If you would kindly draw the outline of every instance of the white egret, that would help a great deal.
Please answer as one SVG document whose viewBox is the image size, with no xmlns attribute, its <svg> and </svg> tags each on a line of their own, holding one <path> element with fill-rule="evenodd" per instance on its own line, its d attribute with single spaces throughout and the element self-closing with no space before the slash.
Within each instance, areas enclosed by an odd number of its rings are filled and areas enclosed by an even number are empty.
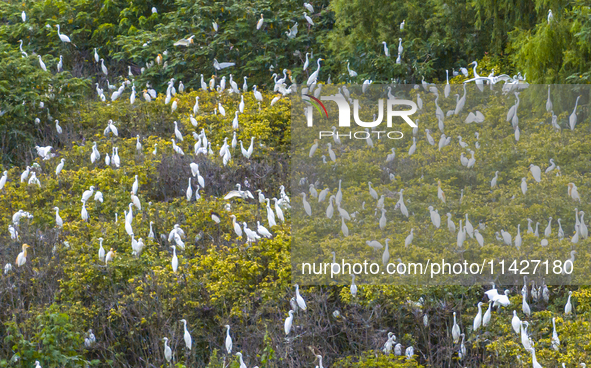
<svg viewBox="0 0 591 368">
<path fill-rule="evenodd" d="M 257 221 L 257 232 L 261 235 L 265 237 L 270 238 L 272 237 L 272 234 L 269 232 L 270 231 L 260 224 L 260 221 Z"/>
<path fill-rule="evenodd" d="M 446 84 L 444 88 L 444 97 L 447 98 L 449 96 L 450 92 L 450 91 L 449 76 L 448 70 L 446 70 Z"/>
<path fill-rule="evenodd" d="M 477 331 L 480 327 L 482 323 L 482 310 L 481 308 L 483 304 L 484 303 L 480 302 L 477 304 L 478 310 L 478 312 L 474 319 L 473 324 L 473 332 Z"/>
<path fill-rule="evenodd" d="M 295 284 L 295 288 L 296 300 L 298 307 L 304 311 L 308 310 L 307 309 L 307 306 L 305 301 L 301 295 L 300 294 L 299 289 L 299 285 L 297 284 Z"/>
<path fill-rule="evenodd" d="M 320 62 L 324 60 L 325 59 L 319 58 L 317 60 L 317 67 L 316 71 L 311 74 L 308 79 L 306 84 L 309 86 L 310 86 L 316 82 L 318 78 L 320 70 Z"/>
<path fill-rule="evenodd" d="M 178 269 L 178 262 L 179 264 L 178 258 L 176 254 L 176 245 L 175 247 L 174 245 L 170 247 L 173 249 L 173 254 L 171 262 L 172 270 L 176 273 Z"/>
<path fill-rule="evenodd" d="M 172 359 L 172 351 L 170 347 L 168 345 L 168 338 L 164 337 L 166 338 L 163 338 L 164 344 L 164 355 L 166 360 L 170 363 Z"/>
<path fill-rule="evenodd" d="M 386 237 L 385 242 L 385 248 L 382 257 L 382 263 L 384 267 L 387 267 L 390 257 L 389 248 L 389 243 L 390 239 Z"/>
<path fill-rule="evenodd" d="M 286 319 L 284 323 L 284 331 L 286 335 L 289 335 L 290 332 L 292 327 L 294 315 L 294 311 L 292 310 L 291 309 L 288 313 L 289 315 Z"/>
<path fill-rule="evenodd" d="M 38 55 L 38 58 L 40 66 L 42 70 L 47 71 L 47 70 L 46 66 L 42 59 L 40 55 Z"/>
<path fill-rule="evenodd" d="M 303 192 L 301 194 L 303 197 L 302 202 L 303 200 L 303 206 L 305 211 L 308 216 L 311 216 L 312 212 L 311 211 L 311 207 L 307 200 L 306 199 L 306 194 L 307 193 Z"/>
<path fill-rule="evenodd" d="M 256 100 L 259 101 L 263 101 L 263 97 L 261 93 L 257 90 L 257 86 L 255 84 L 253 87 L 253 94 Z"/>
<path fill-rule="evenodd" d="M 71 42 L 70 38 L 66 35 L 60 33 L 60 26 L 58 23 L 57 28 L 57 33 L 61 41 L 65 43 L 71 43 Z M 73 44 L 73 43 L 71 44 L 75 46 L 77 46 Z"/>
<path fill-rule="evenodd" d="M 104 250 L 102 243 L 103 245 L 103 238 L 101 237 L 102 238 L 98 238 L 99 242 L 99 246 L 98 255 L 99 260 L 104 262 L 105 260 L 105 248 Z"/>
<path fill-rule="evenodd" d="M 446 202 L 446 199 L 445 194 L 442 189 L 441 186 L 441 182 L 442 181 L 438 180 L 438 191 L 437 189 L 438 194 L 438 198 L 444 203 Z"/>
<path fill-rule="evenodd" d="M 531 352 L 532 356 L 532 367 L 535 368 L 542 368 L 541 364 L 538 363 L 535 353 L 535 350 L 532 345 L 532 347 L 528 350 Z"/>
<path fill-rule="evenodd" d="M 513 312 L 513 316 L 511 321 L 512 327 L 514 331 L 516 334 L 520 334 L 521 326 L 521 321 L 517 315 L 517 313 L 515 309 Z"/>
<path fill-rule="evenodd" d="M 408 247 L 412 242 L 414 238 L 414 228 L 411 228 L 410 234 L 406 237 L 405 242 L 405 247 Z"/>
<path fill-rule="evenodd" d="M 565 306 L 565 315 L 569 315 L 572 314 L 573 310 L 573 306 L 571 301 L 572 291 L 569 291 L 568 293 L 568 297 L 567 302 Z"/>
<path fill-rule="evenodd" d="M 108 75 L 108 71 L 105 65 L 104 64 L 104 59 L 101 58 L 100 60 L 101 62 L 101 71 L 102 71 L 104 75 Z"/>
<path fill-rule="evenodd" d="M 350 287 L 350 292 L 353 297 L 356 297 L 357 291 L 358 291 L 357 286 L 355 283 L 355 274 L 352 274 L 352 283 Z"/>
<path fill-rule="evenodd" d="M 452 328 L 452 334 L 454 344 L 459 342 L 460 334 L 461 334 L 459 325 L 457 323 L 456 316 L 456 312 L 453 312 L 453 318 L 454 322 Z"/>
<path fill-rule="evenodd" d="M 188 181 L 188 186 L 186 190 L 186 198 L 190 203 L 193 193 L 193 192 L 191 184 L 191 178 L 189 178 Z"/>
<path fill-rule="evenodd" d="M 353 78 L 357 76 L 359 74 L 355 71 L 350 69 L 350 63 L 351 62 L 347 61 L 347 69 L 350 77 Z"/>
<path fill-rule="evenodd" d="M 520 332 L 521 342 L 524 348 L 527 350 L 531 349 L 531 344 L 527 331 L 529 324 L 526 320 L 521 322 L 521 327 Z"/>
<path fill-rule="evenodd" d="M 488 308 L 483 317 L 482 322 L 482 326 L 485 327 L 489 324 L 491 319 L 492 305 L 494 303 L 490 302 Z"/>
<path fill-rule="evenodd" d="M 59 208 L 57 207 L 52 208 L 56 211 L 56 217 L 55 215 L 56 222 L 56 226 L 60 228 L 63 227 L 63 221 L 59 214 Z"/>
<path fill-rule="evenodd" d="M 524 176 L 521 181 L 521 190 L 524 195 L 526 194 L 527 190 L 527 184 L 526 180 L 527 180 Z"/>
<path fill-rule="evenodd" d="M 184 338 L 185 344 L 188 350 L 191 350 L 192 346 L 192 339 L 190 334 L 187 328 L 187 321 L 184 319 L 179 320 L 183 323 L 184 327 Z"/>
<path fill-rule="evenodd" d="M 530 164 L 529 169 L 530 167 L 530 171 L 532 174 L 537 183 L 541 182 L 541 171 L 540 167 L 533 164 Z"/>
<path fill-rule="evenodd" d="M 552 318 L 553 330 L 551 344 L 552 342 L 552 348 L 557 351 L 559 350 L 560 342 L 556 329 L 555 319 L 554 317 Z"/>
<path fill-rule="evenodd" d="M 437 210 L 434 210 L 432 206 L 429 206 L 428 209 L 430 212 L 430 217 L 433 224 L 437 229 L 440 227 L 440 215 L 439 215 Z"/>
<path fill-rule="evenodd" d="M 576 103 L 574 108 L 573 111 L 569 117 L 569 125 L 572 131 L 574 129 L 577 122 L 577 117 L 576 112 L 578 104 L 578 102 L 581 96 L 578 96 L 576 100 Z"/>
<path fill-rule="evenodd" d="M 308 16 L 306 12 L 303 13 L 305 19 L 310 26 L 314 26 L 314 23 L 312 19 Z"/>
<path fill-rule="evenodd" d="M 522 292 L 522 310 L 525 315 L 529 317 L 530 315 L 531 317 L 531 310 L 528 303 L 527 302 L 527 294 L 524 292 Z"/>
</svg>

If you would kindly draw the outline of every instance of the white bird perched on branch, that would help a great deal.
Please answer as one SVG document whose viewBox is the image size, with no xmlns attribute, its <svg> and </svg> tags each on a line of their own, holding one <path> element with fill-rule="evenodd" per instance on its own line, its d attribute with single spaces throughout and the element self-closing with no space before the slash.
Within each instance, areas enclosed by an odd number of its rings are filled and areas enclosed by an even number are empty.
<svg viewBox="0 0 591 368">
<path fill-rule="evenodd" d="M 304 311 L 308 310 L 307 309 L 307 306 L 305 301 L 301 295 L 300 294 L 299 289 L 299 285 L 297 284 L 295 284 L 295 288 L 296 300 L 298 307 Z"/>
<path fill-rule="evenodd" d="M 168 338 L 164 337 L 163 339 L 164 343 L 164 355 L 166 360 L 170 363 L 172 359 L 172 351 L 170 347 L 168 345 Z"/>
<path fill-rule="evenodd" d="M 230 354 L 232 350 L 232 339 L 230 335 L 230 327 L 229 325 L 225 325 L 225 327 L 227 330 L 225 342 L 225 346 L 228 354 Z"/>
</svg>

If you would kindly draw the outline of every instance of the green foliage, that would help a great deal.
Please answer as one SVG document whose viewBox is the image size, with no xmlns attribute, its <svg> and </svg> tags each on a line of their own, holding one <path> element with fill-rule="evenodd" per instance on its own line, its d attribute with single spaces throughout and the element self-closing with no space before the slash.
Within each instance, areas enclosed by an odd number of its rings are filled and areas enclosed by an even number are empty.
<svg viewBox="0 0 591 368">
<path fill-rule="evenodd" d="M 10 347 L 13 353 L 9 365 L 6 360 L 0 361 L 0 366 L 23 367 L 29 367 L 34 366 L 36 360 L 43 366 L 52 367 L 81 367 L 98 363 L 85 361 L 80 353 L 80 348 L 83 338 L 75 327 L 67 313 L 61 312 L 61 308 L 54 304 L 50 306 L 33 319 L 18 323 L 14 320 L 5 322 L 4 326 L 7 332 L 3 342 Z"/>
</svg>

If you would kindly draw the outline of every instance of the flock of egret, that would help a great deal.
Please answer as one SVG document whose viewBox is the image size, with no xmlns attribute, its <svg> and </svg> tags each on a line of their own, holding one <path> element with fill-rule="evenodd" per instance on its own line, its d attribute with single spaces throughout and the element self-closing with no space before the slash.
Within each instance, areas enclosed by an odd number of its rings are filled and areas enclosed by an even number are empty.
<svg viewBox="0 0 591 368">
<path fill-rule="evenodd" d="M 216 154 L 204 130 L 190 133 L 196 142 L 191 150 L 195 156 L 204 155 L 214 160 L 218 154 L 224 167 L 232 161 L 232 152 L 239 144 L 244 158 L 250 159 L 254 151 L 255 137 L 251 137 L 249 148 L 245 149 L 242 141 L 237 140 L 236 132 L 240 127 L 239 117 L 246 108 L 242 94 L 248 91 L 247 76 L 240 89 L 230 73 L 228 81 L 224 75 L 217 83 L 215 75 L 206 84 L 201 73 L 201 89 L 219 93 L 240 94 L 241 101 L 231 121 L 234 136 L 224 138 L 223 145 Z M 268 198 L 258 189 L 257 196 L 237 184 L 237 188 L 224 196 L 224 200 L 238 199 L 256 201 L 266 209 L 267 228 L 258 221 L 254 230 L 249 229 L 246 221 L 239 222 L 234 214 L 230 215 L 235 235 L 249 243 L 273 236 L 271 231 L 279 222 L 285 222 L 284 211 L 290 208 L 290 199 L 282 185 L 276 198 Z M 349 213 L 345 208 L 341 179 L 335 194 L 330 196 L 331 188 L 324 188 L 319 193 L 314 184 L 309 184 L 308 193 L 302 191 L 302 207 L 307 217 L 319 211 L 318 204 L 327 201 L 328 205 L 321 211 L 331 220 L 335 212 L 340 218 L 340 231 L 346 237 L 351 234 L 346 221 L 353 221 L 360 212 Z M 514 92 L 516 102 L 508 111 L 506 120 L 512 124 L 517 142 L 520 138 L 518 113 L 520 88 L 526 83 L 520 75 L 512 77 L 505 75 L 482 77 L 477 74 L 477 63 L 473 62 L 473 80 L 481 91 L 485 83 L 492 84 L 504 82 L 509 92 Z M 124 213 L 125 229 L 131 243 L 132 256 L 140 257 L 146 244 L 142 238 L 135 239 L 138 230 L 134 228 L 134 209 L 142 210 L 139 181 L 137 174 L 130 191 L 130 201 Z M 472 324 L 472 334 L 490 324 L 494 307 L 499 311 L 510 306 L 509 289 L 500 294 L 495 287 L 485 292 L 488 302 L 486 313 L 482 314 L 483 302 L 478 303 L 478 312 Z M 484 247 L 483 224 L 473 226 L 466 214 L 457 227 L 451 214 L 447 213 L 446 228 L 453 234 L 457 234 L 457 246 L 461 248 L 468 237 L 475 240 Z M 452 138 L 444 134 L 444 118 L 462 113 L 466 102 L 466 87 L 463 96 L 456 95 L 456 107 L 444 114 L 438 104 L 439 92 L 436 87 L 424 84 L 425 92 L 435 94 L 436 115 L 441 135 L 438 146 L 439 151 L 451 144 Z M 537 287 L 525 283 L 522 293 L 522 311 L 526 318 L 530 316 L 529 296 L 534 303 L 547 303 L 551 294 L 545 283 Z M 206 182 L 197 163 L 192 162 L 185 197 L 188 202 L 201 200 L 200 190 L 211 184 Z M 514 309 L 511 325 L 526 351 L 531 353 L 534 367 L 541 367 L 536 359 L 534 345 L 527 331 L 529 323 L 520 319 Z M 177 251 L 184 251 L 186 234 L 177 223 L 169 232 L 167 239 L 172 250 L 171 269 L 176 273 L 180 267 Z M 96 93 L 102 101 L 114 101 L 121 97 L 126 88 L 131 85 L 129 101 L 132 106 L 136 99 L 136 86 L 126 79 L 118 88 L 107 81 L 107 91 L 113 90 L 109 98 L 96 82 Z M 295 284 L 295 294 L 284 323 L 285 336 L 290 334 L 299 310 L 305 312 L 308 308 L 299 290 L 299 286 Z M 382 230 L 388 225 L 385 195 L 368 181 L 368 193 L 375 203 L 376 214 L 381 213 L 376 225 Z M 80 218 L 86 222 L 94 216 L 86 208 L 88 201 L 103 203 L 107 195 L 91 186 L 81 194 Z M 459 146 L 469 154 L 461 153 L 460 164 L 470 170 L 477 165 L 475 155 L 480 146 L 477 132 L 473 151 L 461 136 L 457 136 Z M 283 69 L 283 77 L 274 74 L 276 98 L 271 101 L 271 106 L 282 96 L 288 95 L 298 90 L 295 82 L 288 86 L 289 72 Z M 183 83 L 169 80 L 165 95 L 165 105 L 171 104 L 170 112 L 175 113 L 179 109 L 176 95 L 185 91 Z M 575 208 L 575 227 L 571 242 L 575 243 L 588 237 L 588 230 L 584 220 L 585 213 Z M 454 313 L 451 334 L 460 358 L 466 355 L 465 337 Z M 184 156 L 183 143 L 187 134 L 174 120 L 174 137 L 170 137 L 174 154 Z M 306 91 L 319 95 L 321 90 L 320 75 L 322 58 L 317 58 L 317 69 L 306 80 Z M 22 184 L 43 186 L 35 163 L 25 169 L 19 178 Z M 113 146 L 111 152 L 104 152 L 104 162 L 107 167 L 120 168 L 129 158 L 119 156 L 118 147 Z M 502 228 L 496 235 L 497 240 L 519 248 L 522 243 L 520 223 L 515 238 Z M 20 210 L 13 214 L 9 231 L 12 239 L 18 240 L 19 221 L 23 218 L 31 218 L 33 214 Z M 402 345 L 396 342 L 396 335 L 390 331 L 383 347 L 383 353 L 402 355 Z M 116 251 L 111 247 L 107 252 L 103 247 L 103 238 L 99 238 L 97 259 L 107 266 L 116 258 Z M 385 238 L 385 247 L 377 240 L 366 241 L 367 245 L 375 250 L 384 249 L 381 260 L 384 265 L 390 261 L 389 239 Z M 407 218 L 411 215 L 400 188 L 394 208 Z M 41 159 L 50 161 L 57 156 L 52 146 L 36 147 L 36 152 Z M 535 183 L 539 183 L 545 178 L 539 165 L 532 164 L 522 172 L 529 172 Z M 441 216 L 435 205 L 426 208 L 435 230 L 441 227 Z M 192 340 L 187 320 L 181 319 L 185 349 L 192 350 Z M 22 268 L 27 262 L 29 244 L 22 244 L 21 251 L 16 258 L 15 265 Z M 143 146 L 141 137 L 137 134 L 136 151 L 142 154 L 159 155 L 157 144 L 151 151 Z M 574 204 L 582 202 L 576 183 L 568 183 L 568 195 Z M 150 102 L 158 97 L 158 93 L 148 83 L 141 93 L 145 101 Z M 115 121 L 109 120 L 103 134 L 107 137 L 119 137 Z M 97 142 L 93 142 L 90 163 L 95 165 L 103 156 Z M 483 123 L 484 115 L 479 111 L 468 113 L 465 123 Z M 228 354 L 232 354 L 233 346 L 230 325 L 226 325 L 225 349 Z M 562 128 L 557 124 L 549 91 L 545 109 L 552 114 L 552 126 L 557 130 Z M 201 113 L 198 96 L 189 119 L 194 128 L 199 127 L 195 115 Z M 110 74 L 95 48 L 92 58 L 106 77 Z M 164 358 L 170 363 L 174 358 L 174 353 L 164 336 L 163 345 Z M 54 206 L 56 227 L 61 229 L 68 220 L 61 217 L 59 208 Z M 572 130 L 576 128 L 578 97 L 567 126 Z M 408 157 L 416 153 L 418 128 L 414 128 Z M 437 199 L 445 204 L 448 197 L 439 180 L 437 186 Z M 236 64 L 213 59 L 214 70 L 230 68 Z M 194 35 L 175 41 L 174 46 L 189 47 L 193 42 Z M 553 230 L 550 216 L 541 245 L 547 244 Z M 339 160 L 331 142 L 326 147 L 328 157 L 333 163 Z M 553 317 L 552 347 L 558 350 L 560 343 Z M 67 166 L 67 161 L 62 157 L 54 169 L 56 178 Z M 544 173 L 562 174 L 553 158 Z M 532 228 L 533 220 L 528 218 L 528 232 L 539 238 L 539 222 Z M 427 144 L 435 147 L 434 131 L 425 128 Z M 263 96 L 254 84 L 252 90 L 260 111 Z M 74 45 L 57 24 L 57 33 L 61 42 Z M 564 309 L 565 316 L 572 315 L 574 311 L 570 294 Z M 405 248 L 413 244 L 415 228 L 411 228 L 405 240 Z M 226 109 L 219 101 L 212 114 L 226 116 Z M 86 347 L 95 344 L 96 338 L 90 329 L 85 340 Z M 523 196 L 528 194 L 527 177 L 523 177 L 519 188 Z M 403 51 L 402 38 L 398 38 L 397 63 L 400 64 Z M 313 157 L 320 146 L 317 139 L 309 151 L 309 158 Z M 490 184 L 492 190 L 498 185 L 499 174 L 496 170 Z M 160 53 L 147 67 L 164 64 Z M 8 181 L 8 172 L 4 171 L 0 181 L 0 191 Z M 565 236 L 559 217 L 557 235 L 561 241 Z M 403 353 L 410 359 L 414 354 L 414 348 L 409 345 Z M 397 155 L 394 147 L 384 163 L 392 162 Z M 297 33 L 297 21 L 287 34 L 292 39 Z M 303 15 L 309 27 L 315 26 L 312 19 L 305 11 Z M 347 62 L 348 75 L 353 78 L 358 75 Z M 212 212 L 211 219 L 218 224 L 221 220 L 220 214 Z M 264 26 L 263 14 L 255 27 L 258 31 Z M 385 56 L 391 56 L 387 43 L 382 42 Z M 354 297 L 358 292 L 353 276 L 351 290 Z M 246 368 L 241 352 L 236 352 L 242 368 Z M 305 10 L 313 14 L 313 5 L 304 2 Z M 56 133 L 63 134 L 62 126 L 55 120 Z M 148 238 L 154 239 L 155 235 L 150 221 Z M 323 368 L 322 355 L 316 355 L 318 367 Z M 450 93 L 449 81 L 442 94 L 447 98 Z M 12 271 L 12 265 L 8 263 L 3 267 L 6 274 Z M 310 53 L 307 53 L 303 71 L 308 69 Z M 39 65 L 46 72 L 47 68 L 39 54 Z M 61 55 L 57 72 L 64 69 Z M 336 136 L 334 145 L 339 146 L 343 143 Z M 27 55 L 20 40 L 20 49 L 24 57 Z M 422 108 L 422 99 L 417 95 L 417 103 Z M 463 67 L 460 72 L 467 76 L 469 72 Z M 214 21 L 213 28 L 218 32 L 218 25 Z M 367 144 L 371 148 L 373 144 L 368 137 Z M 21 18 L 26 22 L 26 15 L 24 11 Z M 400 25 L 400 31 L 404 29 L 404 20 Z M 35 362 L 35 367 L 40 368 L 39 362 Z M 570 255 L 574 261 L 574 250 Z M 128 74 L 134 76 L 130 68 Z"/>
</svg>

